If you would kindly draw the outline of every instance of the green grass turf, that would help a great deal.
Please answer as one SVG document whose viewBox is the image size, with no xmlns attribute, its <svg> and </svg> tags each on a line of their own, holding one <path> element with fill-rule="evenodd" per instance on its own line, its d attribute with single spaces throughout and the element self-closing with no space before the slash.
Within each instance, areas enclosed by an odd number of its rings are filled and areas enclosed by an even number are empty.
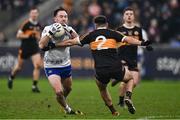
<svg viewBox="0 0 180 120">
<path fill-rule="evenodd" d="M 180 81 L 143 81 L 134 91 L 133 98 L 134 104 L 137 110 L 136 114 L 132 115 L 128 113 L 127 109 L 123 109 L 116 105 L 118 100 L 118 86 L 112 87 L 110 86 L 108 87 L 112 96 L 113 102 L 116 108 L 120 112 L 120 116 L 116 117 L 112 116 L 111 114 L 104 104 L 100 97 L 99 92 L 97 88 L 93 79 L 73 79 L 73 89 L 67 100 L 74 109 L 83 111 L 86 114 L 82 116 L 78 115 L 67 115 L 62 112 L 60 108 L 55 99 L 55 95 L 47 80 L 42 78 L 39 83 L 40 88 L 42 92 L 39 94 L 35 94 L 31 92 L 31 86 L 32 82 L 30 78 L 16 78 L 14 82 L 14 87 L 12 91 L 7 88 L 7 83 L 6 78 L 0 77 L 0 119 L 6 118 L 7 119 L 20 119 L 24 118 L 29 119 L 64 119 L 101 119 L 99 118 L 106 119 L 132 119 L 130 118 L 138 119 L 148 119 L 152 118 L 159 119 L 171 119 L 180 118 Z"/>
</svg>

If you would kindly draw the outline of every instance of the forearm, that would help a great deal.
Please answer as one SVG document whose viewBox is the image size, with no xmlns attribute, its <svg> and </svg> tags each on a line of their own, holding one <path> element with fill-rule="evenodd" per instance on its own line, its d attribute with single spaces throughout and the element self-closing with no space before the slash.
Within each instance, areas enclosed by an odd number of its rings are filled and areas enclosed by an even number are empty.
<svg viewBox="0 0 180 120">
<path fill-rule="evenodd" d="M 29 38 L 29 35 L 23 33 L 19 33 L 15 36 L 19 39 L 25 39 Z"/>
<path fill-rule="evenodd" d="M 79 37 L 75 37 L 77 38 L 61 41 L 63 42 L 56 43 L 56 47 L 66 47 L 80 44 L 79 41 Z"/>
<path fill-rule="evenodd" d="M 50 39 L 50 37 L 48 36 L 44 36 L 44 37 L 40 39 L 39 44 L 39 48 L 42 49 L 47 45 Z"/>
<path fill-rule="evenodd" d="M 141 45 L 141 41 L 140 41 L 137 39 L 130 37 L 127 36 L 124 40 L 126 42 L 130 44 L 137 45 Z"/>
</svg>

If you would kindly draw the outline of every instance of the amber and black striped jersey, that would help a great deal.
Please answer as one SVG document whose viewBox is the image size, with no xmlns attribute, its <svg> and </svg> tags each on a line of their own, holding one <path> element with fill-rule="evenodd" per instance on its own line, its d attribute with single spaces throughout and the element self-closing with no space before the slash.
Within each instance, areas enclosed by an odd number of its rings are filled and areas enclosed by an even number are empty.
<svg viewBox="0 0 180 120">
<path fill-rule="evenodd" d="M 95 67 L 96 69 L 99 68 L 109 67 L 113 65 L 118 60 L 117 49 L 117 42 L 121 42 L 124 38 L 125 36 L 123 35 L 119 32 L 108 29 L 98 29 L 93 31 L 88 34 L 81 37 L 80 40 L 81 45 L 88 44 L 89 44 L 92 54 L 93 57 L 95 61 Z"/>
<path fill-rule="evenodd" d="M 124 60 L 130 59 L 131 60 L 135 60 L 137 63 L 137 50 L 138 46 L 132 45 L 130 45 L 126 43 L 122 43 L 119 45 L 118 52 L 119 57 L 123 59 Z M 127 36 L 129 36 L 137 39 L 141 41 L 143 40 L 142 35 L 142 28 L 135 26 L 132 28 L 128 28 L 123 25 L 124 26 L 119 26 L 121 27 L 117 28 L 117 32 L 118 31 Z"/>
<path fill-rule="evenodd" d="M 19 51 L 19 55 L 23 58 L 25 59 L 28 58 L 34 54 L 39 52 L 38 42 L 35 36 L 37 34 L 41 35 L 40 34 L 41 30 L 41 26 L 38 22 L 36 23 L 32 22 L 28 19 L 29 20 L 25 20 L 21 25 L 18 31 L 18 32 L 22 32 L 24 34 L 29 35 L 29 37 L 25 39 L 22 39 L 21 41 L 21 45 Z"/>
<path fill-rule="evenodd" d="M 22 39 L 21 46 L 21 48 L 25 48 L 30 47 L 28 48 L 32 47 L 33 48 L 34 46 L 38 46 L 37 39 L 35 37 L 36 34 L 40 34 L 41 30 L 41 25 L 37 22 L 38 23 L 34 23 L 29 20 L 25 20 L 21 25 L 19 29 L 19 31 L 23 32 L 24 34 L 29 35 L 29 38 L 25 39 Z"/>
</svg>

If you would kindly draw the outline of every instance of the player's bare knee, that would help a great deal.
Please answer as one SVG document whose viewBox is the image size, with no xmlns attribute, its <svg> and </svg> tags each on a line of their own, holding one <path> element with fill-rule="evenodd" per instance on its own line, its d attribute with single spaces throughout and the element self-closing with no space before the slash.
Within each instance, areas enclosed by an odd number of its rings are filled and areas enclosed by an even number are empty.
<svg viewBox="0 0 180 120">
<path fill-rule="evenodd" d="M 134 78 L 133 77 L 131 73 L 127 70 L 125 73 L 125 75 L 123 81 L 125 83 L 126 83 L 130 80 Z"/>
<path fill-rule="evenodd" d="M 38 69 L 38 71 L 41 67 L 41 65 L 37 63 L 34 65 L 34 69 Z"/>
<path fill-rule="evenodd" d="M 18 65 L 17 67 L 17 71 L 20 71 L 22 69 L 22 65 Z"/>
</svg>

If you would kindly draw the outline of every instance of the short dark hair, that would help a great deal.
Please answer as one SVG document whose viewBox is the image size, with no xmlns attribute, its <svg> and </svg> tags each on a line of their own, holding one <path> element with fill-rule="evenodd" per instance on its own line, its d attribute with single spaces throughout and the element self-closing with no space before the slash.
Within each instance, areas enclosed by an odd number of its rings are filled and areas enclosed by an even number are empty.
<svg viewBox="0 0 180 120">
<path fill-rule="evenodd" d="M 36 6 L 32 6 L 31 8 L 30 6 L 30 11 L 33 10 L 38 10 L 39 12 L 39 10 Z"/>
<path fill-rule="evenodd" d="M 133 11 L 133 13 L 135 13 L 134 9 L 131 7 L 126 7 L 123 11 L 123 16 L 125 12 L 128 11 Z"/>
<path fill-rule="evenodd" d="M 59 9 L 54 10 L 53 16 L 55 17 L 59 11 L 63 11 L 68 12 L 62 7 L 57 8 Z"/>
<path fill-rule="evenodd" d="M 94 23 L 97 24 L 106 24 L 107 22 L 107 20 L 106 16 L 102 15 L 99 15 L 94 18 Z"/>
</svg>

